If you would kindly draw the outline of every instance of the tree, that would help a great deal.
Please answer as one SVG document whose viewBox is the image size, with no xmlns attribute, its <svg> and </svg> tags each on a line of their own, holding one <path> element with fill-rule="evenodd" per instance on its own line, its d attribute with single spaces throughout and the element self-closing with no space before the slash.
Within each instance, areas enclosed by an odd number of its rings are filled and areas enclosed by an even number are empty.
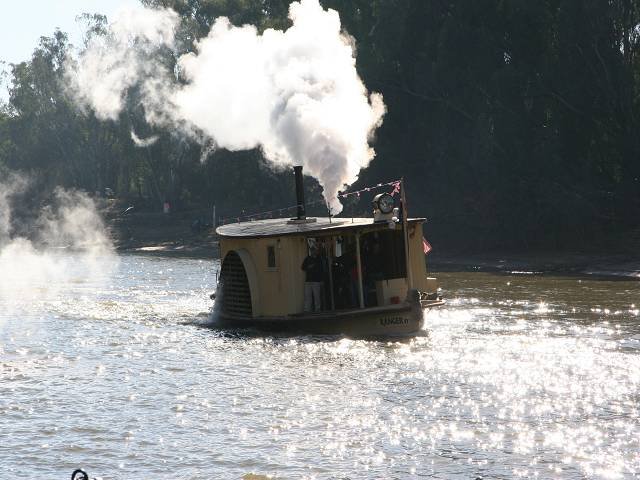
<svg viewBox="0 0 640 480">
<path fill-rule="evenodd" d="M 388 112 L 375 138 L 376 157 L 354 187 L 404 177 L 408 179 L 411 214 L 428 216 L 429 235 L 438 245 L 473 248 L 573 248 L 636 229 L 640 209 L 640 137 L 637 133 L 640 104 L 640 0 L 573 0 L 444 2 L 433 0 L 323 0 L 323 6 L 339 11 L 345 32 L 355 40 L 358 71 L 369 89 L 383 93 Z M 164 128 L 147 126 L 135 89 L 129 93 L 126 110 L 117 122 L 103 122 L 90 115 L 80 114 L 64 94 L 62 65 L 69 48 L 67 36 L 58 31 L 51 38 L 43 37 L 30 60 L 11 67 L 9 103 L 0 107 L 0 163 L 10 168 L 45 172 L 48 183 L 101 191 L 107 186 L 123 197 L 152 201 L 157 209 L 165 197 L 181 208 L 218 205 L 222 215 L 240 215 L 243 210 L 261 211 L 289 205 L 294 197 L 290 174 L 267 167 L 260 151 L 235 152 L 207 149 Z M 251 23 L 260 30 L 288 27 L 288 0 L 141 0 L 146 6 L 174 8 L 181 17 L 178 52 L 161 51 L 162 60 L 171 70 L 179 55 L 193 49 L 195 41 L 207 34 L 216 17 L 227 16 L 236 25 Z M 83 15 L 87 38 L 107 33 L 107 19 L 100 15 Z M 139 149 L 132 140 L 132 132 L 142 138 L 157 136 L 155 144 Z M 309 179 L 312 200 L 319 198 L 319 186 Z M 355 212 L 369 209 L 368 199 L 362 199 Z"/>
</svg>

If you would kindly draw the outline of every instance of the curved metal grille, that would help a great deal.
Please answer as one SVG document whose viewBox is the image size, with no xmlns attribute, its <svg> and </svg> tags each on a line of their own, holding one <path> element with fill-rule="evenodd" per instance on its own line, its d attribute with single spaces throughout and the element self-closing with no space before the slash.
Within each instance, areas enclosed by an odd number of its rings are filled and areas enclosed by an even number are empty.
<svg viewBox="0 0 640 480">
<path fill-rule="evenodd" d="M 221 284 L 223 289 L 222 302 L 222 309 L 223 313 L 235 316 L 252 317 L 251 293 L 245 269 L 240 256 L 234 251 L 230 251 L 226 256 L 222 265 L 221 272 Z"/>
</svg>

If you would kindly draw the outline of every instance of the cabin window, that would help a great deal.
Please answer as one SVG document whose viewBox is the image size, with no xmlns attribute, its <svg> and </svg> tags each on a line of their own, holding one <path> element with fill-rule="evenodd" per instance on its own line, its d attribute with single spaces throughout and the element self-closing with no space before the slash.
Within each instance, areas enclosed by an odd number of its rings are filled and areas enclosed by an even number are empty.
<svg viewBox="0 0 640 480">
<path fill-rule="evenodd" d="M 273 269 L 277 268 L 276 261 L 276 250 L 274 245 L 270 245 L 268 246 L 267 247 L 267 268 L 269 269 Z"/>
</svg>

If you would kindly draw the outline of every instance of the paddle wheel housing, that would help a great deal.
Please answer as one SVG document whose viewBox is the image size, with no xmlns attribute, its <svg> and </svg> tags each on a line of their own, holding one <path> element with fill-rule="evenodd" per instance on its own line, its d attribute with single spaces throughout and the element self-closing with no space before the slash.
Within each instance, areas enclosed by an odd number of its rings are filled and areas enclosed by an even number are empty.
<svg viewBox="0 0 640 480">
<path fill-rule="evenodd" d="M 228 252 L 222 264 L 220 281 L 222 288 L 222 312 L 226 314 L 241 317 L 253 317 L 251 291 L 245 267 L 240 256 L 236 251 L 233 250 Z"/>
</svg>

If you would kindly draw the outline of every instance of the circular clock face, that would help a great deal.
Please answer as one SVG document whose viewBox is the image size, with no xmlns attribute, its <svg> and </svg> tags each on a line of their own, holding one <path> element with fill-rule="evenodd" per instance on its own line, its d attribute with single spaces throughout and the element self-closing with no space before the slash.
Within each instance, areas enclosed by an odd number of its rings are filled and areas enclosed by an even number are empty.
<svg viewBox="0 0 640 480">
<path fill-rule="evenodd" d="M 386 214 L 391 213 L 394 207 L 394 201 L 392 197 L 388 194 L 382 194 L 378 200 L 378 207 L 382 213 Z"/>
</svg>

